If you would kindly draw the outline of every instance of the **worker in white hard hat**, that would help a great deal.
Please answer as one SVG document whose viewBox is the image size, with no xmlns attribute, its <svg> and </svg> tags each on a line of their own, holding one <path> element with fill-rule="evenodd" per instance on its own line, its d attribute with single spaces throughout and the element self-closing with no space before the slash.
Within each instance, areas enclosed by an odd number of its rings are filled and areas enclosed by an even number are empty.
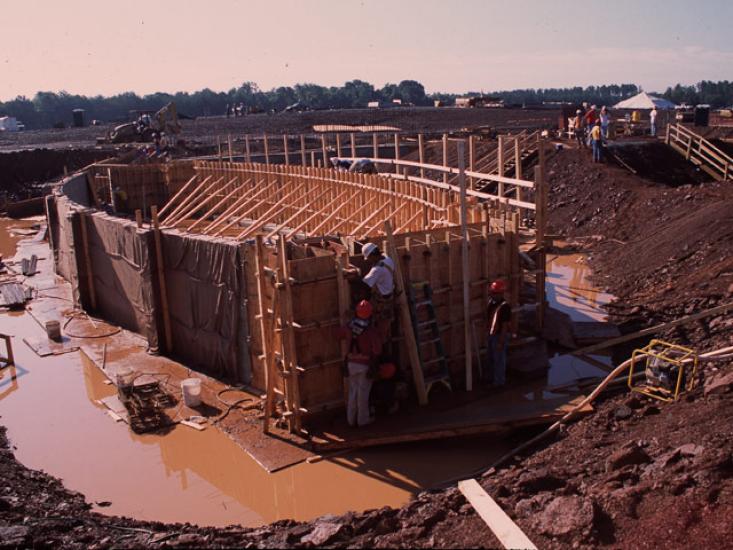
<svg viewBox="0 0 733 550">
<path fill-rule="evenodd" d="M 373 243 L 367 243 L 362 248 L 362 254 L 367 263 L 369 270 L 363 281 L 371 290 L 371 301 L 374 308 L 374 322 L 385 340 L 389 335 L 390 328 L 394 315 L 394 275 L 395 265 L 392 259 L 382 253 L 377 245 Z"/>
</svg>

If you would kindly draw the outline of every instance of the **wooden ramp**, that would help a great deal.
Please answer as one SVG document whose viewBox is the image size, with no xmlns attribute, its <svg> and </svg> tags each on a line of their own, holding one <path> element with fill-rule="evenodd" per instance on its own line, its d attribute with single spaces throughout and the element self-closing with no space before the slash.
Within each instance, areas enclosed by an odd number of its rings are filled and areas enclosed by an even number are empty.
<svg viewBox="0 0 733 550">
<path fill-rule="evenodd" d="M 584 396 L 573 396 L 542 398 L 547 394 L 542 390 L 532 389 L 529 385 L 499 393 L 489 393 L 462 405 L 452 405 L 447 408 L 437 407 L 422 408 L 412 411 L 400 412 L 393 416 L 379 419 L 373 424 L 363 428 L 350 428 L 341 417 L 328 427 L 312 426 L 312 442 L 316 453 L 418 441 L 432 440 L 480 434 L 503 433 L 522 427 L 549 424 L 561 418 L 582 400 Z M 581 414 L 592 412 L 592 406 L 581 408 Z M 467 394 L 463 394 L 463 399 L 470 398 Z"/>
</svg>

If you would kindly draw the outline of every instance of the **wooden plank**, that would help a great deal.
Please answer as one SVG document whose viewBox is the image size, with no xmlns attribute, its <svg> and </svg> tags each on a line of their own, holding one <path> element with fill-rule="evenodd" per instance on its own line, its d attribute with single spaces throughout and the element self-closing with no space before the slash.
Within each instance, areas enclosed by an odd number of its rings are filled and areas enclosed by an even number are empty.
<svg viewBox="0 0 733 550">
<path fill-rule="evenodd" d="M 395 265 L 395 280 L 396 296 L 401 316 L 403 330 L 405 337 L 414 381 L 420 405 L 427 405 L 428 399 L 422 368 L 412 321 L 406 295 L 399 253 L 396 247 L 390 222 L 385 222 L 384 227 L 385 232 L 390 251 L 390 256 L 393 260 Z"/>
<path fill-rule="evenodd" d="M 460 140 L 457 144 L 459 175 L 459 185 L 461 190 L 460 197 L 460 209 L 462 244 L 462 276 L 463 298 L 464 329 L 465 363 L 465 373 L 466 391 L 473 391 L 473 371 L 472 354 L 467 351 L 471 349 L 471 325 L 469 321 L 470 317 L 470 282 L 469 259 L 469 238 L 467 226 L 467 207 L 465 165 L 465 143 Z"/>
<path fill-rule="evenodd" d="M 676 320 L 661 324 L 600 343 L 589 346 L 572 351 L 569 355 L 586 355 L 625 342 L 656 333 L 662 330 L 690 322 L 710 316 L 726 312 L 733 309 L 733 302 L 705 310 Z"/>
<path fill-rule="evenodd" d="M 538 549 L 535 545 L 490 496 L 483 489 L 474 478 L 458 482 L 458 487 L 461 492 L 506 549 Z"/>
<path fill-rule="evenodd" d="M 270 361 L 272 352 L 269 348 L 268 332 L 266 322 L 265 293 L 264 248 L 262 236 L 258 235 L 256 238 L 255 247 L 256 251 L 255 258 L 255 275 L 257 283 L 257 293 L 259 308 L 259 321 L 261 336 L 261 340 L 264 369 L 266 392 L 265 404 L 263 413 L 263 433 L 269 433 L 270 422 L 274 409 L 274 385 L 273 374 L 270 369 Z"/>
</svg>

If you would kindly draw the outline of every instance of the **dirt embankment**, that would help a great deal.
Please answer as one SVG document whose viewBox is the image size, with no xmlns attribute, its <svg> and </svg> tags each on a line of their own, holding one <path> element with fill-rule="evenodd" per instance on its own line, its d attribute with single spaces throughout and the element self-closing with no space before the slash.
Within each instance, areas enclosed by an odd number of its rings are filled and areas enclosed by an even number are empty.
<svg viewBox="0 0 733 550">
<path fill-rule="evenodd" d="M 63 176 L 65 168 L 70 172 L 88 165 L 94 162 L 114 156 L 114 152 L 105 150 L 91 149 L 50 150 L 46 149 L 34 149 L 34 150 L 0 153 L 0 194 L 4 194 L 11 200 L 24 199 L 36 195 L 40 192 L 37 188 L 38 185 Z"/>
<path fill-rule="evenodd" d="M 623 394 L 597 403 L 596 413 L 567 428 L 535 454 L 481 481 L 485 488 L 540 548 L 657 548 L 722 547 L 730 545 L 733 527 L 729 519 L 733 513 L 733 361 L 703 364 L 700 387 L 677 403 L 667 404 Z M 601 284 L 620 298 L 613 308 L 616 319 L 653 323 L 733 300 L 733 186 L 729 183 L 684 184 L 670 187 L 633 174 L 620 167 L 592 164 L 586 151 L 563 150 L 549 157 L 548 173 L 551 189 L 551 222 L 554 229 L 588 252 Z M 187 545 L 260 547 L 311 546 L 346 547 L 497 547 L 498 542 L 456 488 L 423 493 L 400 510 L 384 509 L 321 519 L 305 523 L 283 521 L 258 529 L 215 529 L 108 518 L 89 511 L 81 495 L 71 493 L 45 474 L 27 471 L 6 448 L 0 455 L 5 482 L 0 501 L 0 537 L 9 544 L 89 547 Z M 715 318 L 664 336 L 705 349 L 733 344 L 730 315 Z"/>
</svg>

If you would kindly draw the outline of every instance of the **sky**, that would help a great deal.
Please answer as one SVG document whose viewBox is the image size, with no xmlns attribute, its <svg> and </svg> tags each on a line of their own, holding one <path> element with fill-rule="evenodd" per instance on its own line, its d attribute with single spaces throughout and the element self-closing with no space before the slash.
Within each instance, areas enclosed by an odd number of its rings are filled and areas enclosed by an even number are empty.
<svg viewBox="0 0 733 550">
<path fill-rule="evenodd" d="M 733 79 L 733 3 L 729 0 L 580 0 L 209 0 L 205 2 L 157 0 L 113 2 L 94 0 L 0 0 L 2 23 L 0 27 L 0 102 L 22 94 L 31 97 L 38 91 L 65 91 L 87 95 L 109 95 L 130 90 L 138 93 L 194 91 L 208 87 L 219 92 L 253 80 L 263 89 L 306 82 L 334 86 L 356 78 L 378 86 L 411 78 L 424 84 L 428 93 L 479 91 L 634 83 L 649 91 L 662 91 L 671 84 Z"/>
</svg>

